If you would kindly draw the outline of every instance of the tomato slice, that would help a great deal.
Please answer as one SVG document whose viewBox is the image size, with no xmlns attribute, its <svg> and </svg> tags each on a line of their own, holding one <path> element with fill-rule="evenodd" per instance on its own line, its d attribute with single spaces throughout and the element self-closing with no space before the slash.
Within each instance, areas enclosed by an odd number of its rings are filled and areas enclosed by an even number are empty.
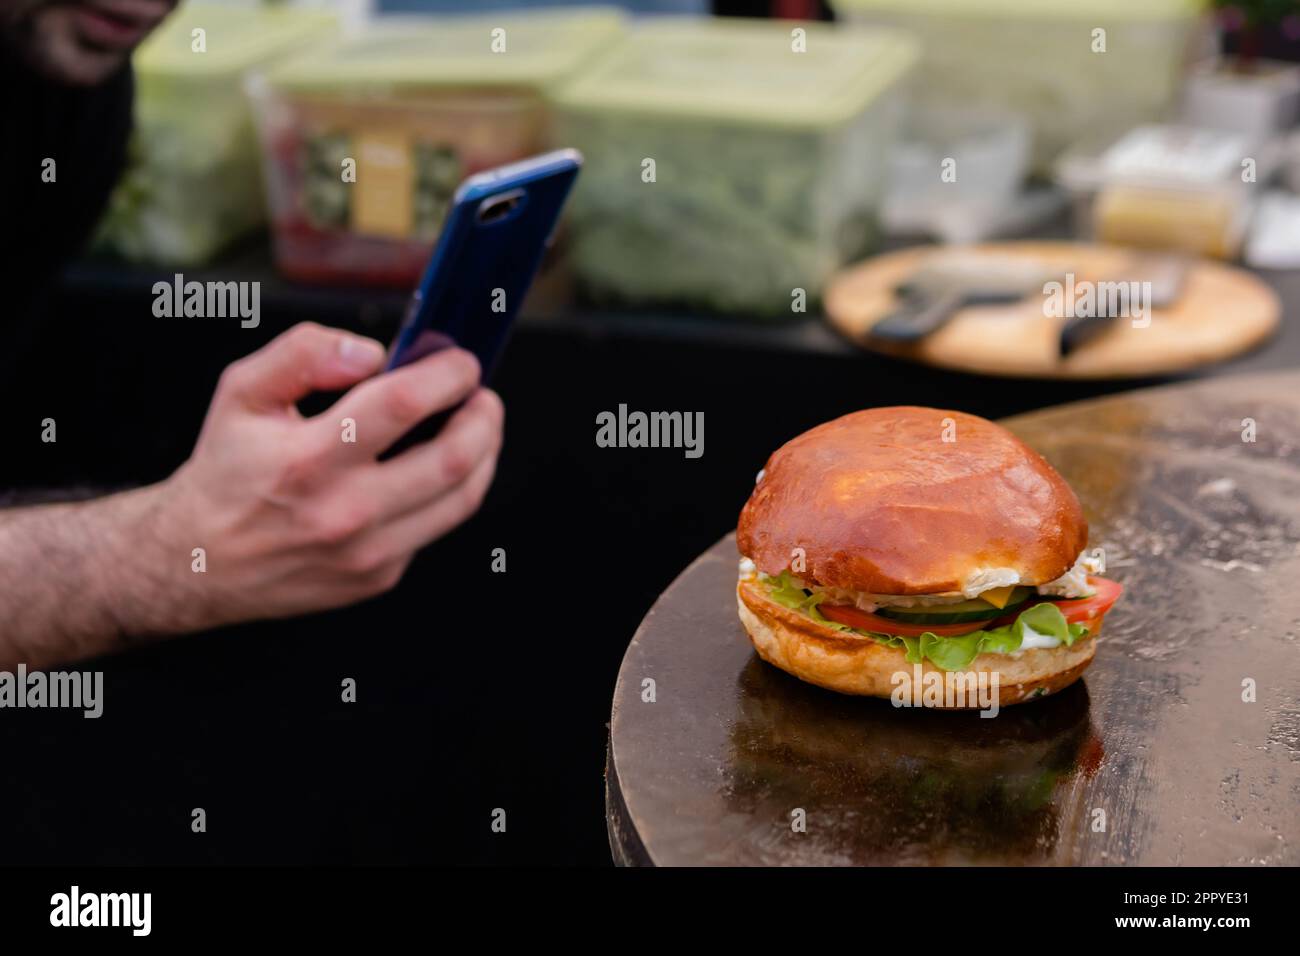
<svg viewBox="0 0 1300 956">
<path fill-rule="evenodd" d="M 1123 591 L 1122 585 L 1112 580 L 1090 575 L 1087 580 L 1095 592 L 1093 596 L 1087 598 L 1059 600 L 1053 602 L 1062 612 L 1067 622 L 1072 623 L 1082 622 L 1099 616 L 1105 613 L 1112 607 Z"/>
<path fill-rule="evenodd" d="M 850 605 L 835 605 L 819 604 L 816 609 L 827 619 L 853 628 L 887 635 L 918 636 L 927 632 L 942 636 L 957 636 L 974 632 L 986 626 L 989 622 L 981 621 L 944 625 L 932 625 L 910 624 L 871 613 Z"/>
</svg>

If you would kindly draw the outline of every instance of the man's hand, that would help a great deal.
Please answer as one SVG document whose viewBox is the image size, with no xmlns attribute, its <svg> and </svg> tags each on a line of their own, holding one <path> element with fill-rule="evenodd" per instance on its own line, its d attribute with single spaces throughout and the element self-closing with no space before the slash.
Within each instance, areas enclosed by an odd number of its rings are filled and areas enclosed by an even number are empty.
<svg viewBox="0 0 1300 956">
<path fill-rule="evenodd" d="M 387 590 L 397 583 L 416 550 L 459 524 L 477 509 L 491 481 L 502 435 L 503 408 L 495 393 L 478 387 L 479 369 L 471 354 L 447 350 L 379 377 L 384 350 L 372 340 L 304 323 L 224 370 L 191 459 L 160 485 L 88 503 L 0 512 L 0 622 L 13 601 L 19 634 L 0 628 L 0 658 L 37 664 L 108 650 L 116 634 L 170 634 L 255 618 L 278 617 L 344 605 Z M 41 566 L 34 558 L 50 547 L 57 553 L 74 552 L 45 572 L 73 577 L 47 584 L 54 593 L 75 593 L 90 606 L 75 612 L 58 599 L 41 602 L 39 576 L 23 587 L 22 569 Z M 381 463 L 377 457 L 424 418 L 469 398 L 435 439 Z M 313 392 L 354 386 L 326 412 L 306 419 L 295 408 L 296 402 Z M 204 571 L 193 570 L 200 547 Z"/>
</svg>

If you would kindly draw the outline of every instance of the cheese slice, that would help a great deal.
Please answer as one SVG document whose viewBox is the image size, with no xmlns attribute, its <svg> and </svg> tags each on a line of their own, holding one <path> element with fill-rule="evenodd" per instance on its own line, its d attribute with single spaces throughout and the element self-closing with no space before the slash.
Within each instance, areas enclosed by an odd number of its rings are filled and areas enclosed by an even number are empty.
<svg viewBox="0 0 1300 956">
<path fill-rule="evenodd" d="M 1007 586 L 989 589 L 981 593 L 978 597 L 995 607 L 1001 609 L 1005 607 L 1012 593 L 1017 588 L 1016 584 Z"/>
</svg>

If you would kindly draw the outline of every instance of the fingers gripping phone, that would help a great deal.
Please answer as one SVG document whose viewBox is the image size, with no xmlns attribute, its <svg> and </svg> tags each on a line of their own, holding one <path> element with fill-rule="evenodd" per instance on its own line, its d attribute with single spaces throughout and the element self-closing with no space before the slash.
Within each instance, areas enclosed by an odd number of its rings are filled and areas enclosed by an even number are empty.
<svg viewBox="0 0 1300 956">
<path fill-rule="evenodd" d="M 583 160 L 577 150 L 563 149 L 476 174 L 465 180 L 457 191 L 426 270 L 409 303 L 403 322 L 390 348 L 385 371 L 393 370 L 448 347 L 458 346 L 474 354 L 479 361 L 484 382 L 488 380 L 504 348 L 517 311 L 535 275 Z M 451 408 L 421 423 L 385 454 L 390 455 L 435 435 L 456 410 Z"/>
</svg>

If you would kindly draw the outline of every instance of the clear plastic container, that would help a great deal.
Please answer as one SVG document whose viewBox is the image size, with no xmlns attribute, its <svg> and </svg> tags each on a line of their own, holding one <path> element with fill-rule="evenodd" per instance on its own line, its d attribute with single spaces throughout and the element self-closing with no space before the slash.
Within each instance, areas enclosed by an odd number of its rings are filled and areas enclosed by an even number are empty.
<svg viewBox="0 0 1300 956">
<path fill-rule="evenodd" d="M 1083 135 L 1101 131 L 1113 133 L 1160 118 L 1176 101 L 1185 65 L 1202 48 L 1202 0 L 829 0 L 836 13 L 849 22 L 903 28 L 920 40 L 922 53 L 917 86 L 918 102 L 941 108 L 989 108 L 1016 111 L 1028 120 L 1034 134 L 1033 165 L 1040 171 Z"/>
<path fill-rule="evenodd" d="M 277 264 L 282 273 L 296 280 L 410 286 L 419 278 L 457 186 L 468 175 L 540 152 L 549 143 L 546 91 L 619 36 L 624 17 L 608 8 L 488 17 L 381 17 L 361 32 L 251 79 L 248 90 L 257 107 Z"/>
<path fill-rule="evenodd" d="M 898 125 L 901 103 L 897 92 L 915 57 L 914 45 L 896 33 L 805 24 L 726 20 L 665 19 L 639 23 L 624 41 L 556 94 L 559 139 L 583 151 L 586 161 L 571 204 L 569 253 L 575 274 L 589 298 L 617 304 L 681 304 L 762 317 L 790 315 L 802 289 L 811 304 L 835 269 L 870 250 L 876 241 L 888 146 Z"/>
<path fill-rule="evenodd" d="M 901 137 L 891 154 L 889 184 L 881 218 L 888 234 L 933 236 L 944 242 L 966 243 L 984 240 L 997 233 L 998 227 L 1024 205 L 1020 190 L 1028 161 L 1029 137 L 1027 124 L 1019 116 L 953 109 L 938 111 L 909 109 Z M 951 157 L 960 157 L 960 175 L 951 179 L 936 174 Z"/>
<path fill-rule="evenodd" d="M 1078 232 L 1102 242 L 1181 251 L 1220 258 L 1234 258 L 1239 251 L 1250 219 L 1257 184 L 1268 179 L 1277 164 L 1274 149 L 1250 136 L 1218 130 L 1172 125 L 1141 126 L 1108 143 L 1084 142 L 1065 153 L 1056 164 L 1056 177 L 1072 196 Z M 1249 157 L 1250 169 L 1243 165 L 1243 157 Z"/>
<path fill-rule="evenodd" d="M 243 92 L 244 77 L 249 70 L 265 66 L 334 34 L 334 17 L 317 12 L 290 10 L 249 10 L 192 1 L 173 13 L 133 56 L 137 90 L 134 133 L 128 167 L 113 196 L 97 237 L 99 246 L 132 260 L 183 266 L 202 264 L 230 242 L 260 227 L 267 218 L 259 174 L 260 158 L 250 109 Z"/>
</svg>

